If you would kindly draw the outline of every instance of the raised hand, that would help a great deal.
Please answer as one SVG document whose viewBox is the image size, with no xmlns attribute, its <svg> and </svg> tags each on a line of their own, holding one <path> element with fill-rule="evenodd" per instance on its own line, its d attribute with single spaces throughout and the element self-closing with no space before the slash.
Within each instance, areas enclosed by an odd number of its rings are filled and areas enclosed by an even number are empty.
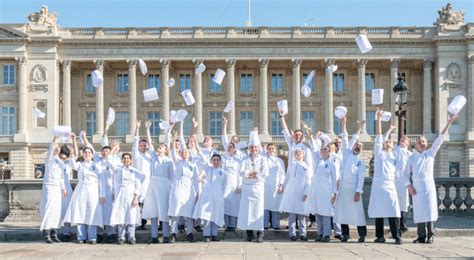
<svg viewBox="0 0 474 260">
<path fill-rule="evenodd" d="M 228 123 L 228 121 L 226 117 L 224 116 L 222 116 L 222 123 L 223 125 L 227 125 Z"/>
<path fill-rule="evenodd" d="M 199 123 L 194 117 L 192 119 L 193 127 L 196 128 L 198 127 Z"/>
<path fill-rule="evenodd" d="M 136 129 L 140 128 L 141 124 L 141 121 L 139 120 L 137 120 L 135 125 Z"/>
<path fill-rule="evenodd" d="M 147 120 L 146 122 L 145 120 L 145 128 L 148 129 L 150 128 L 152 124 L 151 121 Z"/>
</svg>

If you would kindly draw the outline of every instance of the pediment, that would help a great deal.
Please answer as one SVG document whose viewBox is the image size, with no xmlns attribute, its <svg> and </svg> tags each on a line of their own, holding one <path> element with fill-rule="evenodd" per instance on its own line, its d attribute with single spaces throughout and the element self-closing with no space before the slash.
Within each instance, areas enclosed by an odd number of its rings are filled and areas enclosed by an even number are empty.
<svg viewBox="0 0 474 260">
<path fill-rule="evenodd" d="M 28 36 L 22 32 L 19 31 L 15 29 L 6 27 L 4 26 L 0 26 L 0 39 L 24 39 L 28 38 Z"/>
</svg>

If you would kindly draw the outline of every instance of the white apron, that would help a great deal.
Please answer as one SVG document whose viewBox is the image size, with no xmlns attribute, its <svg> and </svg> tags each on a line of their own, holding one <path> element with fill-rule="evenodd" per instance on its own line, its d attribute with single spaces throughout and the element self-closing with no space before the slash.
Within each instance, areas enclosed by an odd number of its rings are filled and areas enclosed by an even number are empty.
<svg viewBox="0 0 474 260">
<path fill-rule="evenodd" d="M 175 167 L 176 169 L 175 174 L 175 178 L 170 192 L 169 203 L 169 208 L 168 215 L 172 217 L 183 217 L 192 218 L 194 210 L 196 199 L 196 195 L 198 191 L 198 171 L 197 167 L 194 163 L 183 161 L 185 160 L 179 160 Z"/>
<path fill-rule="evenodd" d="M 139 207 L 133 207 L 133 202 L 134 194 L 140 194 L 140 187 L 139 172 L 132 167 L 128 168 L 121 166 L 114 171 L 114 185 L 113 187 L 115 199 L 112 209 L 111 214 L 110 225 L 132 225 L 139 224 L 140 219 L 139 214 Z"/>
<path fill-rule="evenodd" d="M 265 155 L 265 158 L 267 161 L 269 172 L 268 176 L 265 179 L 265 195 L 264 206 L 265 210 L 273 211 L 278 213 L 281 202 L 283 193 L 278 193 L 278 187 L 284 183 L 285 175 L 285 168 L 283 160 L 275 156 Z"/>
<path fill-rule="evenodd" d="M 61 198 L 62 200 L 61 213 L 61 219 L 63 220 L 66 213 L 71 200 L 73 194 L 73 190 L 70 182 L 71 176 L 71 169 L 68 162 L 67 161 L 61 164 L 60 166 L 62 171 L 63 171 L 63 175 L 65 188 L 67 192 L 67 196 L 65 198 L 62 194 Z"/>
<path fill-rule="evenodd" d="M 262 231 L 264 228 L 264 181 L 268 173 L 268 167 L 263 157 L 259 155 L 252 161 L 249 156 L 242 161 L 240 173 L 242 177 L 242 189 L 237 226 L 240 230 L 258 230 Z M 257 178 L 253 179 L 249 179 L 248 174 L 252 171 L 258 171 Z"/>
<path fill-rule="evenodd" d="M 408 212 L 409 202 L 409 197 L 408 190 L 405 184 L 403 175 L 405 172 L 406 165 L 408 160 L 408 157 L 412 155 L 412 153 L 406 149 L 396 146 L 394 153 L 395 155 L 397 166 L 396 164 L 396 168 L 395 182 L 398 198 L 400 209 L 403 212 Z"/>
<path fill-rule="evenodd" d="M 48 155 L 45 161 L 46 166 L 41 195 L 40 200 L 40 211 L 41 221 L 40 230 L 60 229 L 62 217 L 61 213 L 62 205 L 62 200 L 58 198 L 63 198 L 63 190 L 65 189 L 63 172 L 61 167 L 62 163 L 59 158 L 54 157 L 52 154 L 52 147 L 50 147 L 48 151 Z"/>
<path fill-rule="evenodd" d="M 225 155 L 223 158 L 223 168 L 226 175 L 226 182 L 224 190 L 224 199 L 225 203 L 224 210 L 224 214 L 234 217 L 238 216 L 240 200 L 241 194 L 237 192 L 237 189 L 241 187 L 242 183 L 241 177 L 239 172 L 240 170 L 240 160 L 237 159 L 236 155 L 232 156 Z"/>
<path fill-rule="evenodd" d="M 311 175 L 312 175 L 309 171 L 308 165 L 304 162 L 295 161 L 289 165 L 285 179 L 284 186 L 284 190 L 280 206 L 278 211 L 297 214 L 301 215 L 305 215 L 305 203 L 302 196 L 307 195 L 307 190 L 309 187 L 309 180 Z"/>
<path fill-rule="evenodd" d="M 224 225 L 224 197 L 220 195 L 224 194 L 224 187 L 226 183 L 226 176 L 225 172 L 221 169 L 217 169 L 213 167 L 207 166 L 205 169 L 205 176 L 203 182 L 207 183 L 204 186 L 197 202 L 193 216 L 194 219 L 198 219 L 210 221 L 216 224 L 221 227 Z"/>
<path fill-rule="evenodd" d="M 151 171 L 151 150 L 144 153 L 141 153 L 138 148 L 139 144 L 139 138 L 135 136 L 134 141 L 132 145 L 132 157 L 133 167 L 137 169 L 140 172 L 141 192 L 139 196 L 139 202 L 143 204 L 149 186 Z"/>
<path fill-rule="evenodd" d="M 316 163 L 315 168 L 315 173 L 311 181 L 311 182 L 305 207 L 305 214 L 317 214 L 323 216 L 333 216 L 334 214 L 333 203 L 332 205 L 331 201 L 333 194 L 337 192 L 337 175 L 335 166 L 330 159 L 326 161 L 322 159 Z"/>
<path fill-rule="evenodd" d="M 168 157 L 162 156 L 161 157 L 153 156 L 152 169 L 152 175 L 150 181 L 150 183 L 143 207 L 142 216 L 144 219 L 155 218 L 157 217 L 160 221 L 169 222 L 168 212 L 169 210 L 169 201 L 171 186 L 173 182 L 174 166 L 172 162 Z"/>
<path fill-rule="evenodd" d="M 113 188 L 113 181 L 114 183 L 113 174 L 113 168 L 118 166 L 119 162 L 118 158 L 111 158 L 115 155 L 111 155 L 108 159 L 101 158 L 97 163 L 100 168 L 103 175 L 103 178 L 105 190 L 105 202 L 102 206 L 103 218 L 103 225 L 110 225 L 110 221 L 113 203 L 114 199 Z"/>
</svg>

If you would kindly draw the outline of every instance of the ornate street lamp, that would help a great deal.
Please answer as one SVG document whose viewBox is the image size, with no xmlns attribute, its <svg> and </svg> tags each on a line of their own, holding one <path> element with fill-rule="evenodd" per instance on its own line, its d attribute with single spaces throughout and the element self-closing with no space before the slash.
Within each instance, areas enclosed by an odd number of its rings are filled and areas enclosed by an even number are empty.
<svg viewBox="0 0 474 260">
<path fill-rule="evenodd" d="M 408 87 L 406 83 L 404 81 L 402 77 L 398 77 L 398 81 L 396 85 L 394 86 L 393 90 L 395 94 L 395 104 L 398 105 L 398 109 L 395 113 L 398 118 L 398 142 L 400 146 L 401 137 L 404 135 L 404 126 L 406 113 L 406 109 L 405 107 L 407 103 L 408 91 Z"/>
</svg>

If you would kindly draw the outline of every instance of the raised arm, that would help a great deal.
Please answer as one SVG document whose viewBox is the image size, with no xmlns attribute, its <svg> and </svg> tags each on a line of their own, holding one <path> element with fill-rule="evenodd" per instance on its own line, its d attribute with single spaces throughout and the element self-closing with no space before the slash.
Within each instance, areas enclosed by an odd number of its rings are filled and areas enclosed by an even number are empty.
<svg viewBox="0 0 474 260">
<path fill-rule="evenodd" d="M 376 136 L 377 134 L 374 144 L 374 152 L 376 155 L 380 153 L 382 150 L 383 140 L 382 131 L 381 127 L 382 128 L 381 118 L 383 114 L 383 111 L 379 110 L 379 108 L 377 108 L 376 115 L 377 113 L 376 128 Z"/>
<path fill-rule="evenodd" d="M 177 139 L 177 134 L 174 130 L 171 139 L 172 145 L 170 147 L 170 152 L 171 156 L 170 156 L 172 160 L 175 165 L 178 163 L 179 159 L 179 155 L 178 155 L 174 144 L 176 139 Z"/>
<path fill-rule="evenodd" d="M 180 127 L 179 132 L 179 139 L 180 145 L 182 148 L 183 149 L 187 149 L 186 144 L 184 136 L 184 121 L 180 121 L 182 122 L 179 122 Z M 194 136 L 195 135 L 190 135 L 189 139 L 190 138 Z"/>
<path fill-rule="evenodd" d="M 152 122 L 148 120 L 146 121 L 145 122 L 145 126 L 146 132 L 147 142 L 149 146 L 149 150 L 152 151 L 154 151 L 150 129 L 152 123 L 150 123 Z"/>
<path fill-rule="evenodd" d="M 171 133 L 175 125 L 176 124 L 172 123 L 169 128 L 165 133 L 165 137 L 164 144 L 166 144 L 170 149 L 171 147 L 170 148 L 171 138 Z"/>
<path fill-rule="evenodd" d="M 58 150 L 57 149 L 59 138 L 60 137 L 57 136 L 53 137 L 52 141 L 48 149 L 47 154 L 45 160 L 45 164 L 48 165 L 48 164 L 53 162 L 54 160 L 54 150 Z"/>
<path fill-rule="evenodd" d="M 108 133 L 110 126 L 111 125 L 106 123 L 104 131 L 102 138 L 101 145 L 104 146 L 108 146 L 109 144 Z"/>
<path fill-rule="evenodd" d="M 197 132 L 197 129 L 200 122 L 198 122 L 193 116 L 192 121 L 192 125 L 193 123 L 191 131 L 190 136 L 194 136 Z"/>
<path fill-rule="evenodd" d="M 393 130 L 397 128 L 397 125 L 395 124 L 391 124 L 387 131 L 385 132 L 384 136 L 384 140 L 390 140 L 390 136 L 393 131 Z"/>
<path fill-rule="evenodd" d="M 77 136 L 73 133 L 71 133 L 71 138 L 73 142 L 73 149 L 71 149 L 71 157 L 69 161 L 70 165 L 73 170 L 79 170 L 80 164 L 81 163 L 76 162 L 76 160 L 79 154 L 76 137 Z"/>
<path fill-rule="evenodd" d="M 381 118 L 383 115 L 383 111 L 382 111 L 378 108 L 377 107 L 376 113 L 377 117 L 376 122 L 376 135 L 378 136 L 382 135 L 382 127 Z"/>
<path fill-rule="evenodd" d="M 284 136 L 284 138 L 289 148 L 291 148 L 292 140 L 292 135 L 291 135 L 287 126 L 285 118 L 280 111 L 280 119 L 281 125 L 283 129 L 282 132 Z"/>
<path fill-rule="evenodd" d="M 135 125 L 134 138 L 132 145 L 132 158 L 138 158 L 139 154 L 139 147 L 138 149 L 139 143 L 139 129 L 141 125 L 141 121 L 139 120 L 137 120 Z"/>
<path fill-rule="evenodd" d="M 460 116 L 458 115 L 448 116 L 448 121 L 446 125 L 440 133 L 440 134 L 436 140 L 434 141 L 432 146 L 428 151 L 429 154 L 433 157 L 435 157 L 442 144 L 444 141 L 445 136 L 453 122 Z"/>
<path fill-rule="evenodd" d="M 224 152 L 227 148 L 229 143 L 229 140 L 227 134 L 227 126 L 228 122 L 225 116 L 222 116 L 222 134 L 221 138 L 224 150 Z"/>
</svg>

